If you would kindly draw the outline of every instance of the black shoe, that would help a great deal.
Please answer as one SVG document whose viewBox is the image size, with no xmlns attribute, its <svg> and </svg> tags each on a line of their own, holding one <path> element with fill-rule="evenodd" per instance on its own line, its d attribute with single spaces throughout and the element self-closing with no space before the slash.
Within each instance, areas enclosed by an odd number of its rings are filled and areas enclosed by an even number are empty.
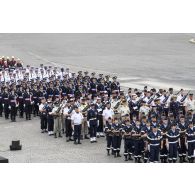
<svg viewBox="0 0 195 195">
<path fill-rule="evenodd" d="M 78 144 L 82 144 L 79 140 Z"/>
<path fill-rule="evenodd" d="M 77 145 L 77 143 L 78 142 L 74 141 L 74 144 Z"/>
<path fill-rule="evenodd" d="M 182 157 L 180 157 L 179 162 L 179 163 L 183 163 L 183 161 Z"/>
<path fill-rule="evenodd" d="M 57 135 L 55 133 L 54 138 L 57 138 Z"/>
<path fill-rule="evenodd" d="M 164 158 L 164 163 L 167 163 L 167 158 Z"/>
<path fill-rule="evenodd" d="M 67 139 L 66 138 L 66 142 L 69 142 L 71 140 Z"/>
<path fill-rule="evenodd" d="M 185 157 L 183 157 L 183 162 L 186 163 L 187 161 Z"/>
<path fill-rule="evenodd" d="M 59 137 L 62 138 L 62 136 L 63 135 L 59 134 Z"/>
<path fill-rule="evenodd" d="M 69 141 L 75 141 L 73 139 L 69 138 Z"/>
<path fill-rule="evenodd" d="M 126 155 L 125 156 L 125 161 L 128 161 L 128 159 Z"/>
<path fill-rule="evenodd" d="M 138 163 L 142 163 L 141 159 L 139 157 L 138 159 Z"/>
<path fill-rule="evenodd" d="M 121 157 L 120 153 L 117 153 L 117 157 Z"/>
<path fill-rule="evenodd" d="M 41 133 L 45 133 L 45 130 L 42 130 Z"/>
<path fill-rule="evenodd" d="M 144 159 L 144 163 L 147 163 L 147 159 Z"/>
<path fill-rule="evenodd" d="M 139 162 L 138 161 L 137 157 L 136 159 L 135 157 L 135 163 Z"/>
<path fill-rule="evenodd" d="M 90 139 L 89 138 L 86 134 L 84 138 L 86 139 Z"/>
<path fill-rule="evenodd" d="M 133 158 L 131 156 L 130 154 L 128 160 L 133 160 Z"/>
</svg>

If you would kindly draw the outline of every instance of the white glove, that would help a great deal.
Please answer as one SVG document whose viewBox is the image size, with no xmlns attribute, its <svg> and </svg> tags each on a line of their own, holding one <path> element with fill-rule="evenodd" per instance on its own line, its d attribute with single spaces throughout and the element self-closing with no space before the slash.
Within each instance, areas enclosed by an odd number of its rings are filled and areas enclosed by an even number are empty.
<svg viewBox="0 0 195 195">
<path fill-rule="evenodd" d="M 90 127 L 89 121 L 87 121 L 87 126 Z"/>
<path fill-rule="evenodd" d="M 10 109 L 11 109 L 11 106 L 7 107 Z"/>
<path fill-rule="evenodd" d="M 99 120 L 97 120 L 97 126 L 99 126 Z"/>
</svg>

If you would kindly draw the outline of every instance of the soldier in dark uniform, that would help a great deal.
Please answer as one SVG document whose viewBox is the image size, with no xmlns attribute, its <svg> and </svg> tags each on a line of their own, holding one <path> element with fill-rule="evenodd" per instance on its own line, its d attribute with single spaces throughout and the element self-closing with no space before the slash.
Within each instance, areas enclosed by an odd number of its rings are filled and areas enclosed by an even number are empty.
<svg viewBox="0 0 195 195">
<path fill-rule="evenodd" d="M 163 121 L 163 123 L 161 124 L 159 129 L 161 130 L 162 140 L 162 149 L 160 151 L 160 155 L 161 163 L 167 163 L 168 152 L 166 142 L 166 134 L 170 129 L 170 124 L 168 122 L 167 118 L 164 118 Z"/>
<path fill-rule="evenodd" d="M 192 163 L 194 162 L 194 158 L 195 142 L 195 128 L 192 122 L 191 123 L 190 121 L 189 126 L 186 131 L 186 143 L 188 155 L 188 160 L 191 164 Z"/>
<path fill-rule="evenodd" d="M 177 99 L 176 95 L 175 97 L 174 95 L 170 103 L 170 112 L 172 112 L 175 119 L 177 119 L 177 118 L 179 114 L 179 110 L 180 106 L 179 102 L 176 101 Z"/>
<path fill-rule="evenodd" d="M 16 122 L 16 114 L 17 100 L 17 96 L 15 94 L 14 90 L 12 90 L 10 95 L 9 96 L 9 100 L 10 110 L 10 114 L 11 120 L 12 122 Z"/>
<path fill-rule="evenodd" d="M 166 142 L 168 149 L 169 153 L 169 157 L 168 159 L 169 163 L 174 162 L 172 163 L 176 163 L 177 160 L 178 146 L 180 147 L 180 141 L 179 139 L 180 135 L 179 130 L 174 122 L 171 126 L 171 128 L 166 134 L 167 137 Z"/>
<path fill-rule="evenodd" d="M 96 108 L 98 112 L 98 118 L 99 124 L 97 130 L 97 137 L 104 137 L 103 130 L 103 116 L 102 115 L 105 105 L 102 104 L 101 100 L 102 99 L 98 97 L 97 99 Z"/>
<path fill-rule="evenodd" d="M 180 118 L 180 120 L 178 124 L 178 128 L 180 129 L 180 143 L 181 145 L 179 149 L 179 153 L 180 163 L 184 162 L 188 162 L 186 160 L 186 151 L 187 153 L 186 144 L 186 131 L 188 127 L 188 125 L 185 121 L 185 117 L 182 115 Z"/>
<path fill-rule="evenodd" d="M 109 117 L 105 127 L 106 138 L 107 142 L 107 155 L 110 156 L 110 150 L 113 149 L 113 145 L 112 140 L 113 134 L 112 129 L 113 131 L 112 123 L 112 119 L 110 118 Z"/>
<path fill-rule="evenodd" d="M 32 102 L 32 94 L 31 96 L 29 88 L 27 88 L 24 93 L 23 96 L 25 110 L 26 118 L 26 120 L 31 120 L 32 104 L 31 106 Z"/>
<path fill-rule="evenodd" d="M 150 162 L 158 162 L 159 160 L 160 147 L 161 149 L 162 147 L 162 137 L 161 132 L 162 131 L 158 130 L 157 126 L 153 126 L 152 129 L 153 130 L 149 132 L 147 137 L 148 141 L 148 147 L 150 154 Z"/>
<path fill-rule="evenodd" d="M 97 89 L 96 80 L 97 79 L 93 78 L 91 83 L 90 84 L 90 92 L 92 95 L 92 100 L 97 93 Z"/>
<path fill-rule="evenodd" d="M 37 87 L 35 84 L 33 87 L 32 93 L 33 107 L 33 113 L 34 117 L 35 117 L 39 115 L 39 101 Z"/>
<path fill-rule="evenodd" d="M 54 125 L 54 119 L 52 113 L 51 115 L 53 107 L 52 106 L 52 101 L 50 100 L 47 101 L 48 104 L 46 108 L 47 116 L 47 128 L 48 134 L 49 136 L 53 135 Z"/>
<path fill-rule="evenodd" d="M 120 89 L 120 85 L 118 81 L 117 82 L 117 78 L 115 75 L 113 78 L 113 81 L 110 86 L 111 88 L 111 92 L 114 91 L 118 91 L 117 94 L 119 93 Z"/>
<path fill-rule="evenodd" d="M 139 122 L 137 119 L 136 124 L 133 128 L 132 132 L 132 136 L 134 144 L 134 154 L 135 162 L 141 163 L 142 148 L 143 144 L 142 143 L 141 132 L 142 128 L 141 130 L 140 120 Z"/>
<path fill-rule="evenodd" d="M 22 118 L 23 118 L 24 109 L 24 105 L 23 92 L 23 88 L 20 84 L 19 89 L 17 92 L 17 95 L 19 106 L 18 105 L 19 111 L 19 117 Z"/>
<path fill-rule="evenodd" d="M 131 135 L 132 131 L 132 127 L 130 123 L 130 122 L 129 118 L 128 120 L 126 120 L 124 128 L 123 126 L 124 134 L 123 136 L 124 140 L 124 151 L 125 161 L 132 160 L 133 160 L 132 156 L 134 151 L 133 152 L 134 148 L 134 145 L 133 140 Z"/>
<path fill-rule="evenodd" d="M 5 87 L 4 92 L 2 96 L 4 107 L 4 109 L 5 119 L 9 119 L 9 111 L 10 113 L 9 106 L 9 96 L 8 89 L 9 88 Z"/>
<path fill-rule="evenodd" d="M 89 130 L 90 138 L 90 142 L 92 143 L 97 142 L 96 138 L 97 128 L 99 124 L 98 124 L 99 122 L 97 117 L 98 113 L 96 109 L 95 108 L 95 104 L 93 103 L 91 103 L 91 107 L 88 112 L 87 117 L 87 122 Z"/>
<path fill-rule="evenodd" d="M 119 122 L 117 118 L 115 118 L 113 124 L 113 132 L 112 130 L 113 134 L 113 138 L 112 143 L 113 141 L 113 147 L 114 157 L 121 157 L 120 152 L 121 145 L 122 135 L 122 126 L 123 125 L 119 124 Z"/>
</svg>

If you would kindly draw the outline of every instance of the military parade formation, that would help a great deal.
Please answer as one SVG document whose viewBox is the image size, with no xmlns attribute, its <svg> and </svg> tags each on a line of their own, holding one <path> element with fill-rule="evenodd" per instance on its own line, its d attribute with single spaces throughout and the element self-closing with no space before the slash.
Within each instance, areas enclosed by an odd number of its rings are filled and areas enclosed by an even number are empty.
<svg viewBox="0 0 195 195">
<path fill-rule="evenodd" d="M 194 163 L 195 139 L 195 102 L 192 92 L 182 89 L 176 93 L 173 88 L 165 89 L 149 89 L 146 85 L 143 90 L 130 88 L 126 92 L 122 90 L 116 76 L 105 75 L 92 72 L 91 74 L 87 71 L 78 71 L 78 73 L 74 73 L 67 69 L 57 67 L 40 65 L 40 67 L 24 66 L 20 59 L 11 58 L 2 56 L 0 59 L 0 116 L 12 122 L 16 122 L 18 118 L 30 120 L 36 117 L 40 117 L 40 126 L 41 132 L 57 138 L 66 137 L 66 142 L 71 142 L 75 145 L 82 144 L 82 140 L 87 139 L 92 143 L 96 143 L 100 137 L 106 137 L 106 142 L 105 144 L 108 158 L 114 158 L 121 157 L 121 148 L 124 147 L 124 161 L 133 161 L 137 163 L 158 162 L 164 163 L 187 162 Z"/>
</svg>

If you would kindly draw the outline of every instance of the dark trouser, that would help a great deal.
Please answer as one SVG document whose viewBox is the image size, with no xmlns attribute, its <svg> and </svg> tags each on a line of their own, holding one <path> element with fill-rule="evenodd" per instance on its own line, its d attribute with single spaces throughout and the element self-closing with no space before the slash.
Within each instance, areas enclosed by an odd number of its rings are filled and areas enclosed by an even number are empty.
<svg viewBox="0 0 195 195">
<path fill-rule="evenodd" d="M 143 143 L 141 142 L 144 140 L 134 140 L 134 155 L 135 159 L 140 158 L 141 158 L 141 155 Z"/>
<path fill-rule="evenodd" d="M 194 157 L 195 143 L 195 142 L 188 142 L 188 159 L 193 159 Z"/>
<path fill-rule="evenodd" d="M 132 139 L 129 139 L 125 138 L 124 143 L 124 156 L 130 155 L 134 154 L 133 153 L 134 144 Z"/>
<path fill-rule="evenodd" d="M 31 112 L 32 108 L 31 110 L 32 106 L 30 105 L 31 104 L 25 106 L 26 119 L 28 119 L 26 120 L 31 119 Z"/>
<path fill-rule="evenodd" d="M 181 147 L 179 149 L 179 157 L 186 157 L 186 153 L 187 151 L 185 141 L 185 136 L 181 136 L 183 137 L 180 137 L 180 141 Z"/>
<path fill-rule="evenodd" d="M 48 127 L 48 132 L 50 132 L 54 130 L 54 122 L 53 118 L 49 118 L 47 119 Z"/>
<path fill-rule="evenodd" d="M 112 136 L 107 135 L 106 137 L 107 143 L 107 150 L 110 150 L 112 146 Z"/>
<path fill-rule="evenodd" d="M 168 155 L 168 151 L 166 145 L 166 140 L 163 140 L 163 147 L 160 151 L 160 157 L 161 161 L 165 160 L 168 161 L 166 160 Z"/>
<path fill-rule="evenodd" d="M 41 114 L 41 128 L 42 130 L 46 130 L 47 128 L 47 115 L 45 114 Z"/>
<path fill-rule="evenodd" d="M 4 104 L 4 107 L 5 119 L 8 119 L 9 117 L 9 104 Z"/>
<path fill-rule="evenodd" d="M 121 136 L 113 136 L 113 140 L 112 138 L 113 144 L 113 149 L 116 154 L 116 152 L 119 153 L 120 152 L 121 142 L 121 138 L 122 140 Z"/>
<path fill-rule="evenodd" d="M 66 132 L 66 137 L 71 137 L 72 136 L 72 132 L 71 119 L 65 119 L 66 121 L 65 120 Z"/>
<path fill-rule="evenodd" d="M 81 124 L 79 125 L 74 125 L 74 140 L 75 142 L 78 138 L 78 142 L 80 142 L 81 132 L 82 125 Z"/>
<path fill-rule="evenodd" d="M 33 112 L 34 116 L 38 116 L 39 114 L 39 107 L 36 102 L 33 107 Z"/>
<path fill-rule="evenodd" d="M 11 110 L 10 115 L 12 121 L 15 121 L 16 117 L 16 106 L 11 106 Z"/>
<path fill-rule="evenodd" d="M 97 120 L 92 120 L 90 121 L 89 122 L 90 125 L 89 130 L 90 138 L 95 137 L 96 137 L 97 129 Z"/>
<path fill-rule="evenodd" d="M 139 111 L 135 110 L 130 113 L 130 118 L 132 121 L 134 115 L 135 116 L 136 116 L 138 120 L 139 115 Z"/>
<path fill-rule="evenodd" d="M 19 116 L 22 117 L 23 117 L 24 110 L 24 106 L 22 102 L 20 103 L 19 104 L 19 108 L 18 106 L 19 110 Z"/>
<path fill-rule="evenodd" d="M 2 116 L 3 108 L 3 106 L 1 102 L 0 104 L 0 116 Z"/>
<path fill-rule="evenodd" d="M 97 129 L 97 132 L 101 132 L 102 134 L 103 130 L 103 119 L 102 115 L 98 115 L 99 125 Z"/>
<path fill-rule="evenodd" d="M 178 147 L 178 143 L 169 143 L 169 161 L 173 161 L 172 160 L 176 162 L 177 158 Z"/>
<path fill-rule="evenodd" d="M 150 162 L 158 162 L 159 161 L 159 157 L 160 147 L 159 145 L 156 146 L 150 145 Z"/>
</svg>

